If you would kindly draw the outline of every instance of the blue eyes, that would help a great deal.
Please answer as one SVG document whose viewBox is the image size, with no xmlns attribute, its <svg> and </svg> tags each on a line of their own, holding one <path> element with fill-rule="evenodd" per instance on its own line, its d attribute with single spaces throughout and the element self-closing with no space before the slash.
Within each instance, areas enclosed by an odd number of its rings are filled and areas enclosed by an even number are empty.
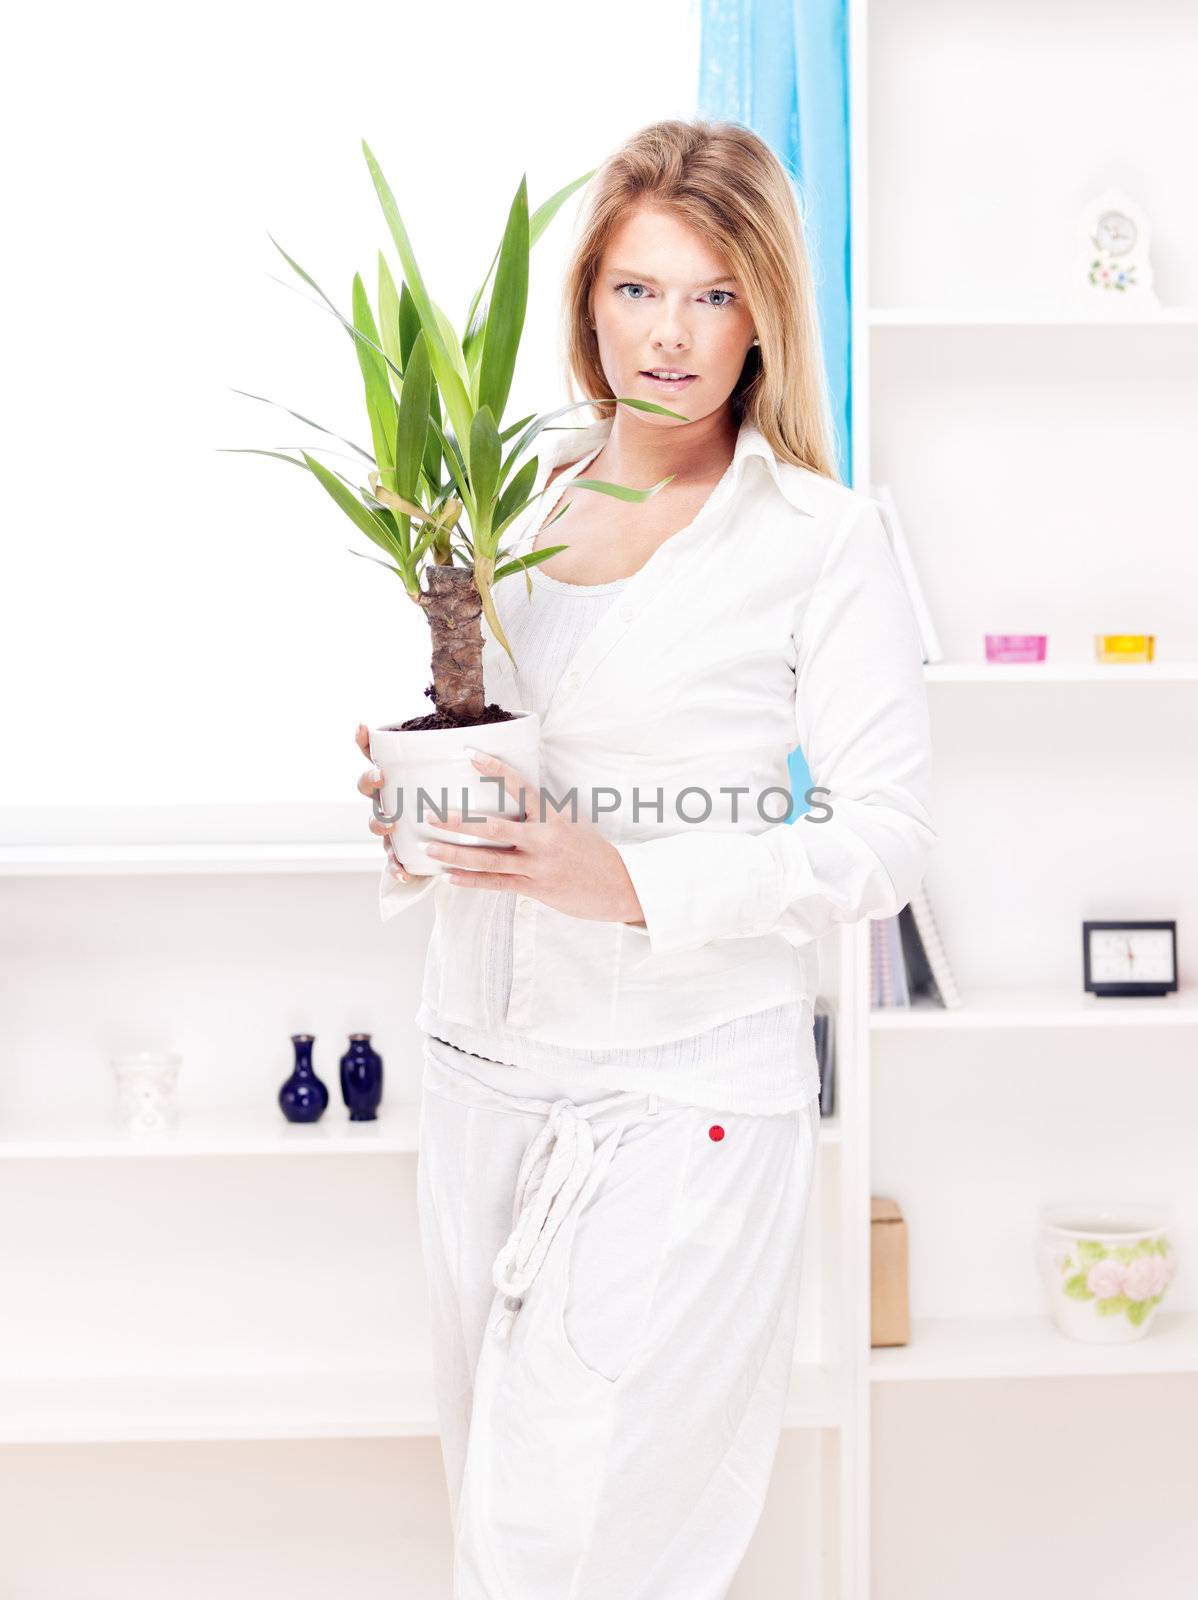
<svg viewBox="0 0 1198 1600">
<path fill-rule="evenodd" d="M 714 289 L 706 292 L 710 295 L 723 295 L 725 299 L 714 305 L 714 309 L 722 309 L 737 298 L 732 292 L 718 289 Z M 645 285 L 630 281 L 617 285 L 616 291 L 619 295 L 624 289 L 636 288 L 645 289 Z M 643 296 L 624 296 L 626 298 L 640 301 Z"/>
</svg>

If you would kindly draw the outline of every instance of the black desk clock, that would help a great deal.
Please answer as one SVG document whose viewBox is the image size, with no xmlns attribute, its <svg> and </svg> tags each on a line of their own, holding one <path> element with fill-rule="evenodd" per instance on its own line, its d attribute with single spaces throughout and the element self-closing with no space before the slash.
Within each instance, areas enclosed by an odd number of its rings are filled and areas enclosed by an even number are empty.
<svg viewBox="0 0 1198 1600">
<path fill-rule="evenodd" d="M 1098 996 L 1160 996 L 1178 989 L 1176 934 L 1176 921 L 1083 921 L 1084 989 Z"/>
</svg>

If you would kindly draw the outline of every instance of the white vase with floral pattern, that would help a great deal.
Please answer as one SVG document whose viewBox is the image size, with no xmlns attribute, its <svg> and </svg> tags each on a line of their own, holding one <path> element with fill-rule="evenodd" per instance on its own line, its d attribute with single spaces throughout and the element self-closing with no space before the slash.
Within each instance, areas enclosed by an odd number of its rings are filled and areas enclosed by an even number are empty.
<svg viewBox="0 0 1198 1600">
<path fill-rule="evenodd" d="M 1109 1344 L 1130 1342 L 1145 1337 L 1176 1267 L 1175 1256 L 1165 1232 L 1167 1218 L 1163 1208 L 1152 1206 L 1079 1203 L 1046 1207 L 1040 1212 L 1040 1268 L 1053 1319 L 1062 1333 L 1080 1341 Z"/>
</svg>

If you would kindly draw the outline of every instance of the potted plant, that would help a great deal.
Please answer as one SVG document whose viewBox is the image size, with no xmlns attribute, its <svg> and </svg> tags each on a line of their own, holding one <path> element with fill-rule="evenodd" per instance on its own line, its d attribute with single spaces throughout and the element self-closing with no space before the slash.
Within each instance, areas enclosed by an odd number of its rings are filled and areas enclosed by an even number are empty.
<svg viewBox="0 0 1198 1600">
<path fill-rule="evenodd" d="M 503 547 L 504 536 L 532 503 L 539 459 L 527 454 L 542 431 L 571 411 L 598 403 L 621 404 L 686 420 L 664 406 L 631 397 L 581 401 L 504 426 L 504 418 L 525 320 L 530 250 L 567 198 L 593 175 L 586 174 L 560 190 L 529 216 L 526 177 L 521 177 L 500 244 L 469 308 L 461 337 L 425 285 L 392 191 L 365 140 L 364 155 L 400 262 L 399 286 L 381 250 L 378 263 L 377 317 L 360 274 L 352 282 L 352 317 L 347 320 L 310 275 L 272 238 L 277 250 L 352 338 L 362 378 L 372 445 L 371 451 L 284 407 L 290 415 L 351 449 L 367 471 L 368 487 L 317 459 L 333 447 L 315 442 L 295 456 L 282 450 L 252 450 L 300 467 L 314 477 L 340 509 L 386 558 L 362 554 L 398 577 L 409 600 L 421 607 L 431 631 L 431 712 L 370 730 L 370 755 L 384 777 L 378 803 L 400 821 L 392 836 L 397 856 L 414 876 L 438 873 L 444 866 L 424 853 L 423 842 L 431 837 L 472 846 L 483 842 L 473 836 L 431 829 L 422 816 L 468 806 L 475 815 L 498 811 L 496 785 L 485 785 L 464 754 L 470 745 L 498 756 L 539 785 L 539 717 L 528 709 L 487 704 L 484 687 L 482 618 L 515 663 L 493 603 L 493 587 L 504 579 L 526 570 L 568 547 L 558 544 L 516 557 Z M 635 502 L 647 501 L 671 480 L 667 477 L 645 491 L 592 479 L 575 479 L 571 485 Z M 503 795 L 504 809 L 518 809 L 518 797 Z"/>
</svg>

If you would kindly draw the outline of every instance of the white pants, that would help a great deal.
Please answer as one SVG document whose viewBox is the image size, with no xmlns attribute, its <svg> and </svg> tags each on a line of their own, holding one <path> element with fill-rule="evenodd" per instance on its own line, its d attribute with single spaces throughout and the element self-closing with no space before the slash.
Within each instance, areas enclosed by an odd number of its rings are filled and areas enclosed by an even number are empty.
<svg viewBox="0 0 1198 1600">
<path fill-rule="evenodd" d="M 453 1600 L 722 1600 L 759 1519 L 775 1457 L 794 1356 L 803 1229 L 819 1134 L 819 1100 L 781 1115 L 726 1113 L 631 1091 L 569 1092 L 537 1073 L 462 1056 L 426 1040 L 417 1179 L 421 1235 L 430 1291 L 436 1396 L 455 1537 Z"/>
</svg>

